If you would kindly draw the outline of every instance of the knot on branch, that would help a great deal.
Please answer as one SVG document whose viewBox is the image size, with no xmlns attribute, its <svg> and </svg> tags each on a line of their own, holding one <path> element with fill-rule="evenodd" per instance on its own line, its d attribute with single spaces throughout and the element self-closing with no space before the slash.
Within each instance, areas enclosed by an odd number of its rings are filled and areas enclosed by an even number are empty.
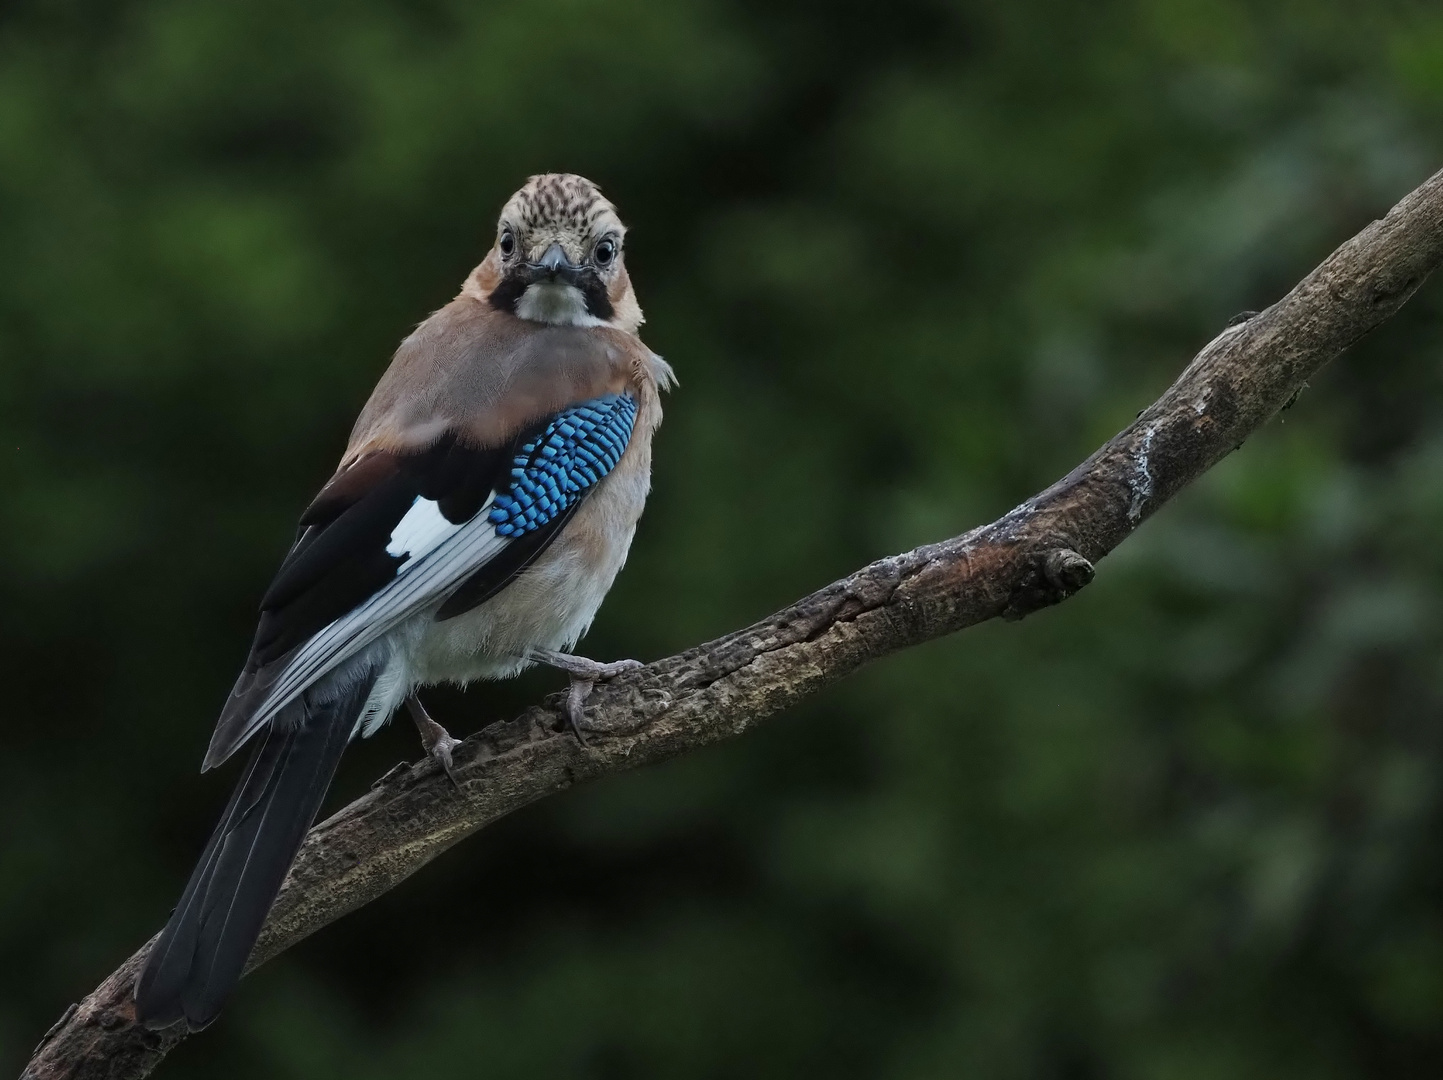
<svg viewBox="0 0 1443 1080">
<path fill-rule="evenodd" d="M 1095 569 L 1092 563 L 1074 550 L 1064 548 L 1049 552 L 1044 563 L 1044 571 L 1048 580 L 1059 592 L 1058 601 L 1065 599 L 1078 591 L 1092 581 L 1095 575 Z"/>
<path fill-rule="evenodd" d="M 1004 619 L 1015 621 L 1045 607 L 1057 604 L 1068 598 L 1092 581 L 1095 574 L 1093 564 L 1080 554 L 1068 547 L 1050 550 L 1022 579 L 1011 592 L 1007 605 L 1002 614 Z"/>
</svg>

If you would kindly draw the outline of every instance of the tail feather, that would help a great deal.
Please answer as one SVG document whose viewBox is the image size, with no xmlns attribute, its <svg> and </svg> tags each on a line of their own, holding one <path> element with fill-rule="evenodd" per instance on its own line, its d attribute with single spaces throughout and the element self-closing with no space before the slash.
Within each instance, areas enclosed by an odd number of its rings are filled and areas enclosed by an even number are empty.
<svg viewBox="0 0 1443 1080">
<path fill-rule="evenodd" d="M 213 1021 L 235 986 L 301 842 L 316 815 L 372 686 L 368 677 L 336 699 L 317 705 L 308 693 L 277 716 L 258 739 L 243 776 L 167 924 L 155 944 L 138 979 L 135 994 L 138 1017 L 149 1027 L 161 1028 L 183 1020 L 193 1032 Z"/>
</svg>

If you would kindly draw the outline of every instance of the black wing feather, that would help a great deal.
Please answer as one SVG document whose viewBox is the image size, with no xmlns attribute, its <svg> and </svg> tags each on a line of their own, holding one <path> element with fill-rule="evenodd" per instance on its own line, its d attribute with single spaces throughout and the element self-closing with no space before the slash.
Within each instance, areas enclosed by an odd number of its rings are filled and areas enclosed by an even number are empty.
<svg viewBox="0 0 1443 1080">
<path fill-rule="evenodd" d="M 393 531 L 418 498 L 433 500 L 447 520 L 460 524 L 474 516 L 498 483 L 508 476 L 512 447 L 482 449 L 466 447 L 448 434 L 427 450 L 407 455 L 375 455 L 366 463 L 376 480 L 339 498 L 322 495 L 302 519 L 303 531 L 262 599 L 259 626 L 245 670 L 252 673 L 281 658 L 330 623 L 355 608 L 394 579 L 405 560 L 386 551 Z"/>
<path fill-rule="evenodd" d="M 302 531 L 262 600 L 259 624 L 245 670 L 250 675 L 286 656 L 334 620 L 346 614 L 394 580 L 405 560 L 386 551 L 393 531 L 418 498 L 433 500 L 446 520 L 458 524 L 472 519 L 492 494 L 508 485 L 517 448 L 545 427 L 550 418 L 534 423 L 500 448 L 473 448 L 448 433 L 427 449 L 409 454 L 375 453 L 354 466 L 354 481 L 344 472 L 326 488 L 301 518 Z M 493 597 L 541 554 L 572 514 L 570 510 L 513 542 L 498 556 L 477 570 L 443 606 L 438 619 L 452 618 Z"/>
</svg>

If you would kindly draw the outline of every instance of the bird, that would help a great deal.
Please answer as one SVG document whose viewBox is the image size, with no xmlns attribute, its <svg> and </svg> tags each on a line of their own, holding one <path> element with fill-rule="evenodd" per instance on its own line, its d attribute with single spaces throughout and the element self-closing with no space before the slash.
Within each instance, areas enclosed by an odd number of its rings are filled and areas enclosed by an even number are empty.
<svg viewBox="0 0 1443 1080">
<path fill-rule="evenodd" d="M 630 659 L 603 664 L 570 652 L 588 628 L 626 558 L 650 488 L 651 444 L 674 373 L 637 335 L 644 318 L 623 259 L 626 229 L 598 185 L 576 174 L 550 173 L 532 176 L 502 207 L 492 247 L 452 299 L 405 337 L 356 421 L 338 468 L 300 516 L 296 538 L 261 601 L 258 626 L 242 671 L 220 713 L 201 770 L 216 768 L 249 743 L 250 753 L 239 782 L 165 927 L 155 940 L 133 987 L 137 1019 L 148 1028 L 204 1028 L 216 1018 L 238 982 L 262 925 L 352 738 L 372 735 L 405 704 L 433 761 L 454 781 L 454 738 L 428 714 L 417 694 L 421 687 L 510 677 L 539 662 L 569 674 L 568 725 L 584 741 L 584 704 L 593 685 L 641 665 Z"/>
</svg>

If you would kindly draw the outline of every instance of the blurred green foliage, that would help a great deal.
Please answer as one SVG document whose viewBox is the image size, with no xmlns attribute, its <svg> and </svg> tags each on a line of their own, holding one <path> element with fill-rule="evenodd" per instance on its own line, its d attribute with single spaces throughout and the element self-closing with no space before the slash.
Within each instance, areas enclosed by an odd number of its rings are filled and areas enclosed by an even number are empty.
<svg viewBox="0 0 1443 1080">
<path fill-rule="evenodd" d="M 491 240 L 497 208 L 529 172 L 571 169 L 599 180 L 633 226 L 629 261 L 650 320 L 645 337 L 682 376 L 658 442 L 656 490 L 630 562 L 586 646 L 591 655 L 658 657 L 741 625 L 870 559 L 989 520 L 1068 469 L 1145 405 L 1232 313 L 1268 304 L 1335 246 L 1443 162 L 1443 15 L 1436 5 L 1335 0 L 897 0 L 674 0 L 115 2 L 13 0 L 0 13 L 0 650 L 8 696 L 0 778 L 0 1067 L 14 1072 L 46 1026 L 162 923 L 233 780 L 195 772 L 294 518 L 334 463 L 353 415 L 407 327 L 446 300 Z M 1210 1080 L 1438 1077 L 1443 1068 L 1443 283 L 1433 281 L 1396 320 L 1326 373 L 1292 409 L 1139 531 L 1076 600 L 1017 625 L 990 626 L 889 659 L 743 741 L 551 800 L 498 825 L 248 979 L 222 1022 L 175 1053 L 162 1074 L 176 1077 L 985 1078 Z M 435 712 L 464 733 L 558 686 L 536 673 L 512 684 L 435 694 Z M 410 730 L 390 730 L 351 752 L 333 806 L 418 749 Z"/>
</svg>

